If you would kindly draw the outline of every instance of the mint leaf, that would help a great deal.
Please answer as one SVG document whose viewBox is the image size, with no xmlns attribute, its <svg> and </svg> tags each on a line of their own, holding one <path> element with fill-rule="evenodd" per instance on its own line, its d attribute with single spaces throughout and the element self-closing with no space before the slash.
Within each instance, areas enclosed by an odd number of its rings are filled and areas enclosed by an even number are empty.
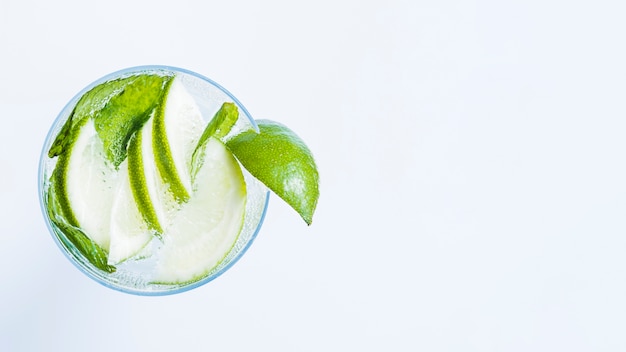
<svg viewBox="0 0 626 352">
<path fill-rule="evenodd" d="M 64 153 L 68 145 L 71 145 L 71 131 L 81 124 L 85 118 L 93 118 L 95 114 L 103 109 L 112 97 L 120 93 L 127 84 L 135 79 L 135 77 L 127 77 L 106 82 L 98 85 L 83 94 L 73 109 L 67 120 L 57 135 L 49 150 L 48 155 L 51 159 Z"/>
<path fill-rule="evenodd" d="M 152 75 L 144 75 L 132 76 L 115 93 L 102 108 L 95 113 L 94 119 L 96 131 L 103 142 L 106 157 L 117 168 L 126 157 L 128 143 L 132 135 L 149 119 L 150 115 L 157 105 L 161 104 L 171 80 L 172 76 Z"/>
<path fill-rule="evenodd" d="M 202 134 L 192 155 L 192 175 L 195 175 L 201 164 L 204 157 L 204 146 L 208 141 L 210 137 L 215 137 L 221 140 L 228 134 L 239 118 L 239 114 L 237 106 L 231 102 L 224 102 L 220 108 L 209 122 Z"/>
</svg>

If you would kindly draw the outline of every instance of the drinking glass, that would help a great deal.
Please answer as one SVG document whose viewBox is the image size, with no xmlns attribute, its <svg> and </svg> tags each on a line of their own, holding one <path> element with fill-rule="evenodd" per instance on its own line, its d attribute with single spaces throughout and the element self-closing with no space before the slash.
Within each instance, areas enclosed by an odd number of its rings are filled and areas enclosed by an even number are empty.
<svg viewBox="0 0 626 352">
<path fill-rule="evenodd" d="M 239 109 L 239 119 L 231 131 L 231 135 L 247 128 L 257 128 L 255 121 L 237 98 L 211 79 L 185 69 L 167 66 L 141 66 L 124 69 L 102 77 L 86 87 L 70 100 L 57 116 L 44 142 L 39 165 L 39 195 L 42 212 L 53 239 L 64 254 L 79 270 L 100 284 L 119 291 L 139 295 L 165 295 L 183 292 L 203 285 L 220 276 L 242 257 L 257 236 L 263 221 L 269 200 L 269 193 L 266 187 L 253 177 L 242 167 L 246 186 L 247 196 L 243 227 L 234 246 L 223 260 L 204 277 L 198 281 L 180 284 L 159 284 L 151 282 L 150 275 L 158 258 L 156 254 L 152 256 L 131 258 L 116 266 L 115 272 L 111 273 L 98 269 L 69 241 L 67 235 L 50 218 L 48 210 L 48 194 L 51 176 L 58 158 L 48 158 L 48 152 L 55 138 L 67 120 L 81 96 L 99 84 L 122 77 L 144 73 L 175 74 L 194 98 L 207 124 L 224 102 L 233 102 Z M 159 239 L 155 237 L 149 245 L 157 248 L 160 244 Z"/>
</svg>

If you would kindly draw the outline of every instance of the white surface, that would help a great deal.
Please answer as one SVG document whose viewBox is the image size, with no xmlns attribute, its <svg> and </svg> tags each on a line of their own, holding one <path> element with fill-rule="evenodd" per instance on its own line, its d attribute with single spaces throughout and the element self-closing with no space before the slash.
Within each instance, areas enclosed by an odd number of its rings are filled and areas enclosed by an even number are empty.
<svg viewBox="0 0 626 352">
<path fill-rule="evenodd" d="M 0 128 L 0 199 L 0 346 L 3 351 L 130 351 L 142 349 L 188 351 L 626 351 L 626 138 L 626 64 L 624 4 L 619 1 L 345 1 L 292 2 L 288 1 L 149 1 L 0 1 L 0 113 L 5 127 Z M 74 94 L 100 76 L 125 67 L 147 64 L 165 64 L 186 68 L 213 78 L 239 98 L 255 118 L 271 118 L 292 127 L 313 149 L 322 175 L 321 199 L 311 228 L 274 196 L 261 235 L 239 263 L 216 281 L 193 291 L 170 297 L 135 297 L 107 289 L 84 276 L 65 259 L 46 231 L 37 200 L 37 165 L 42 142 L 57 113 Z"/>
</svg>

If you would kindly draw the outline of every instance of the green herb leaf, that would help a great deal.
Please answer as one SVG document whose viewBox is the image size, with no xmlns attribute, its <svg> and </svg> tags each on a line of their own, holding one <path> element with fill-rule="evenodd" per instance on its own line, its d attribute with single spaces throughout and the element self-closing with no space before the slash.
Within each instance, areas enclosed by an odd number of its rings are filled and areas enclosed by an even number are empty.
<svg viewBox="0 0 626 352">
<path fill-rule="evenodd" d="M 157 105 L 161 104 L 167 90 L 167 86 L 171 81 L 171 77 L 153 74 L 133 76 L 125 83 L 95 115 L 94 119 L 96 131 L 103 142 L 106 156 L 113 164 L 117 168 L 126 157 L 128 144 L 131 137 L 149 119 L 150 115 Z"/>
</svg>

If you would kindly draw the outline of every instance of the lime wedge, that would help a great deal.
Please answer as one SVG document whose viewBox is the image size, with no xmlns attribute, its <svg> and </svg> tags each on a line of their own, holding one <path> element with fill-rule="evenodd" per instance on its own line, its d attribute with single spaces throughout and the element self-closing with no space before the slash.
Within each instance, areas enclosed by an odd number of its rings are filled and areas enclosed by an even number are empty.
<svg viewBox="0 0 626 352">
<path fill-rule="evenodd" d="M 246 188 L 242 172 L 236 160 L 220 141 L 210 137 L 204 145 L 204 160 L 196 176 L 193 193 L 187 203 L 182 204 L 163 237 L 163 246 L 160 253 L 154 279 L 155 283 L 185 283 L 199 280 L 207 275 L 223 260 L 233 247 L 243 226 L 246 197 Z"/>
<path fill-rule="evenodd" d="M 255 177 L 298 212 L 305 222 L 310 226 L 319 196 L 319 176 L 316 164 L 310 151 L 303 141 L 292 131 L 283 125 L 269 120 L 256 120 L 260 133 L 250 130 L 242 132 L 226 142 L 227 146 L 246 169 Z"/>
</svg>

